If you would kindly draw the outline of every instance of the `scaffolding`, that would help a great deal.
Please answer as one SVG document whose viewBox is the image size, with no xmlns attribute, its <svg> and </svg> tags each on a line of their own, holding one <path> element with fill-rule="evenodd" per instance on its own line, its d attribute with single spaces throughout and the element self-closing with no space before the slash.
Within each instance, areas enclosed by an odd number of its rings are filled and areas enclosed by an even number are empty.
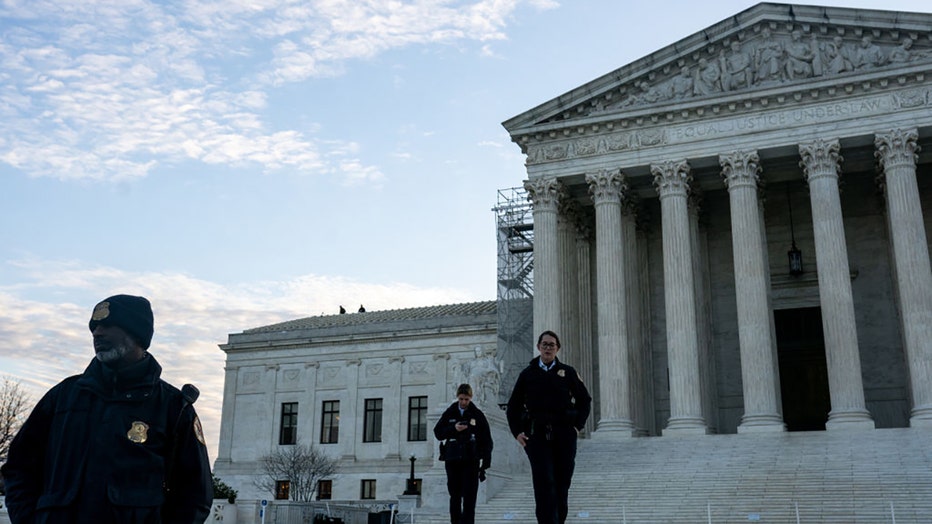
<svg viewBox="0 0 932 524">
<path fill-rule="evenodd" d="M 506 402 L 510 394 L 510 387 L 533 354 L 533 245 L 534 237 L 532 207 L 524 188 L 499 189 L 497 204 L 493 209 L 496 215 L 498 257 L 497 300 L 497 320 L 498 328 L 497 355 L 502 364 L 502 386 L 499 392 L 499 403 Z"/>
</svg>

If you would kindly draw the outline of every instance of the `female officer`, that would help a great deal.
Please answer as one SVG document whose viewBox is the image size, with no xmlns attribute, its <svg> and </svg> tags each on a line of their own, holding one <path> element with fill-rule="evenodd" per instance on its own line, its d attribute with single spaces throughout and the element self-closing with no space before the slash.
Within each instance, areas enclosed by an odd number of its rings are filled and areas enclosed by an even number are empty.
<svg viewBox="0 0 932 524">
<path fill-rule="evenodd" d="M 575 369 L 555 359 L 561 345 L 557 333 L 545 331 L 539 336 L 537 347 L 540 353 L 520 374 L 508 403 L 507 416 L 510 430 L 529 458 L 534 488 L 537 520 L 541 524 L 563 524 L 568 515 L 568 494 L 574 469 L 578 433 L 584 428 L 591 406 L 591 397 Z"/>
<path fill-rule="evenodd" d="M 493 448 L 490 427 L 484 414 L 471 401 L 474 392 L 469 384 L 462 384 L 456 389 L 457 400 L 446 409 L 434 427 L 434 435 L 441 444 L 441 460 L 445 461 L 448 491 L 450 496 L 450 515 L 452 524 L 475 524 L 475 508 L 480 477 L 484 480 L 484 471 L 490 466 L 491 454 Z"/>
</svg>

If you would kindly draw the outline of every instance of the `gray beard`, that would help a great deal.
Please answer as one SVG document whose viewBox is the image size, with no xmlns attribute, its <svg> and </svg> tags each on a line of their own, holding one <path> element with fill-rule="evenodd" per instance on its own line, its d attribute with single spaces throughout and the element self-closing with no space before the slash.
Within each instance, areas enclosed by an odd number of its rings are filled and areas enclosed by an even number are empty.
<svg viewBox="0 0 932 524">
<path fill-rule="evenodd" d="M 110 364 L 117 362 L 130 351 L 126 344 L 121 344 L 106 350 L 97 352 L 95 356 L 101 363 Z"/>
</svg>

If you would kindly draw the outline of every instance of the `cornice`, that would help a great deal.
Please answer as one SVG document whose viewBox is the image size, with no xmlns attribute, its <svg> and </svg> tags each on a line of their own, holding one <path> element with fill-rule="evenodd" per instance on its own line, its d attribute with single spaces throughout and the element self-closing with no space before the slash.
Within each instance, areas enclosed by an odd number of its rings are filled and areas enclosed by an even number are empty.
<svg viewBox="0 0 932 524">
<path fill-rule="evenodd" d="M 791 109 L 807 103 L 841 101 L 857 95 L 881 93 L 911 85 L 920 88 L 930 87 L 926 79 L 932 79 L 932 63 L 903 70 L 891 71 L 885 75 L 877 72 L 846 78 L 844 82 L 832 79 L 795 86 L 783 86 L 757 91 L 725 95 L 714 99 L 679 104 L 675 107 L 648 107 L 635 111 L 610 115 L 596 115 L 571 121 L 540 124 L 525 134 L 512 135 L 512 140 L 530 157 L 529 146 L 541 145 L 568 140 L 584 140 L 575 145 L 578 155 L 594 154 L 599 146 L 595 142 L 585 142 L 584 139 L 604 138 L 614 133 L 636 130 L 646 134 L 640 141 L 617 143 L 620 149 L 659 145 L 663 139 L 658 126 L 676 124 L 697 123 L 703 119 L 724 116 L 752 116 L 768 110 Z"/>
<path fill-rule="evenodd" d="M 893 88 L 924 84 L 932 68 L 932 15 L 922 14 L 775 4 L 761 4 L 703 31 L 699 32 L 504 123 L 505 127 L 533 164 L 540 152 L 528 148 L 574 138 L 576 147 L 583 156 L 597 146 L 591 139 L 626 130 L 637 130 L 642 133 L 658 125 L 684 123 L 721 115 L 738 116 L 814 102 L 842 100 L 853 95 L 869 94 Z M 691 82 L 699 82 L 698 67 L 712 63 L 720 72 L 729 68 L 729 53 L 750 56 L 752 72 L 744 82 L 722 74 L 716 86 L 684 90 L 674 86 L 677 76 L 688 76 Z M 779 48 L 780 56 L 776 74 L 769 79 L 758 73 L 760 57 L 770 43 Z M 790 48 L 801 48 L 798 67 L 790 67 Z M 652 146 L 657 137 L 645 136 L 646 143 L 616 144 L 620 147 Z M 555 161 L 560 151 L 549 151 Z M 912 44 L 904 52 L 905 38 Z M 828 56 L 842 57 L 830 63 Z"/>
</svg>

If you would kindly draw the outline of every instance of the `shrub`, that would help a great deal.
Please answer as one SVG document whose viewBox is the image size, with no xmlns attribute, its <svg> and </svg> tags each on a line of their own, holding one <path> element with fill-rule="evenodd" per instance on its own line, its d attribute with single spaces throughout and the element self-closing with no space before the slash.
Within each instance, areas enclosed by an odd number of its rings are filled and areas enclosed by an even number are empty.
<svg viewBox="0 0 932 524">
<path fill-rule="evenodd" d="M 238 491 L 234 489 L 224 482 L 214 474 L 212 477 L 213 483 L 214 499 L 226 499 L 231 504 L 235 503 L 235 500 L 238 494 Z"/>
</svg>

